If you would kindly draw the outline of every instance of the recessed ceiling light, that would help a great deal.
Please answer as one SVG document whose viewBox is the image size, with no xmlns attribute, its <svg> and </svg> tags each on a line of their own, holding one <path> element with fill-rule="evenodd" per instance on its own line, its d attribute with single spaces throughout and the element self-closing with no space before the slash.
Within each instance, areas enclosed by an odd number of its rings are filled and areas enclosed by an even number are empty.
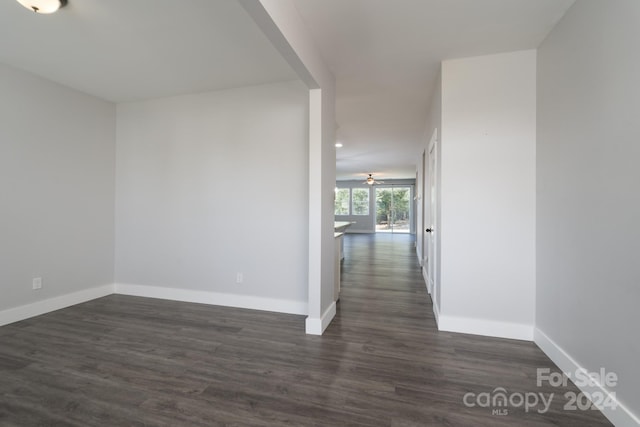
<svg viewBox="0 0 640 427">
<path fill-rule="evenodd" d="M 26 8 L 40 14 L 48 14 L 56 12 L 59 9 L 67 4 L 67 0 L 16 0 Z"/>
<path fill-rule="evenodd" d="M 335 142 L 335 147 L 338 148 L 342 148 L 343 146 L 343 144 L 339 142 L 337 142 L 336 144 Z"/>
</svg>

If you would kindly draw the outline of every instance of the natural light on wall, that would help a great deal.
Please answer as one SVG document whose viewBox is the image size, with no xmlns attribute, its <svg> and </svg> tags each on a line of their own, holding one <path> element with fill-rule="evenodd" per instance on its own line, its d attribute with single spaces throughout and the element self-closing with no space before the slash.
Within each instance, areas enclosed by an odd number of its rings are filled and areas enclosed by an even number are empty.
<svg viewBox="0 0 640 427">
<path fill-rule="evenodd" d="M 50 14 L 55 12 L 62 7 L 66 5 L 67 0 L 16 0 L 26 8 L 40 14 Z"/>
</svg>

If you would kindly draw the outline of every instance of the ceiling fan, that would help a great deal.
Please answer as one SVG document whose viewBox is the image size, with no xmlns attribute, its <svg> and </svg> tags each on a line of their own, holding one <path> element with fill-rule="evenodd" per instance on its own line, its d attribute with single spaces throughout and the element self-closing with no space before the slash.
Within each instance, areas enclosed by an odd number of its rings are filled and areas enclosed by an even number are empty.
<svg viewBox="0 0 640 427">
<path fill-rule="evenodd" d="M 379 184 L 384 184 L 384 181 L 380 181 L 373 178 L 372 174 L 368 174 L 368 176 L 365 182 L 362 183 L 370 185 Z"/>
</svg>

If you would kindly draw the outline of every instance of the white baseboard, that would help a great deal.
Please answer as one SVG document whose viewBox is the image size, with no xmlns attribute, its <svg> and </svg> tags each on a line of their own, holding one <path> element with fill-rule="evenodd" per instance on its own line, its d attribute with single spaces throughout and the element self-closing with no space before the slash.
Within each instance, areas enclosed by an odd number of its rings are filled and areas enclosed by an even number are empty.
<svg viewBox="0 0 640 427">
<path fill-rule="evenodd" d="M 375 234 L 375 230 L 359 230 L 347 229 L 346 231 L 345 229 L 345 234 Z"/>
<path fill-rule="evenodd" d="M 102 297 L 113 294 L 114 290 L 114 285 L 105 285 L 97 287 L 75 292 L 56 297 L 51 298 L 0 311 L 0 326 L 23 320 L 37 316 Z"/>
<path fill-rule="evenodd" d="M 431 285 L 431 281 L 429 280 L 428 273 L 424 267 L 421 269 L 423 278 L 425 282 L 425 285 L 428 292 L 430 295 L 432 292 Z"/>
<path fill-rule="evenodd" d="M 432 304 L 434 316 L 435 316 L 436 326 L 438 326 L 438 329 L 441 330 L 439 325 L 440 321 L 439 320 L 440 315 L 440 311 L 436 301 L 432 299 Z"/>
<path fill-rule="evenodd" d="M 636 427 L 640 426 L 640 418 L 634 414 L 626 407 L 618 401 L 615 395 L 601 384 L 584 384 L 578 388 L 587 395 L 591 395 L 595 392 L 601 393 L 615 403 L 616 409 L 610 407 L 604 408 L 599 408 L 604 415 L 617 427 Z M 534 332 L 534 341 L 551 360 L 570 378 L 574 378 L 577 371 L 585 369 L 562 348 L 544 333 L 540 329 L 536 328 Z"/>
<path fill-rule="evenodd" d="M 530 325 L 471 318 L 467 318 L 445 315 L 438 312 L 438 329 L 444 331 L 503 338 L 532 341 L 534 337 L 534 326 Z"/>
<path fill-rule="evenodd" d="M 253 296 L 182 289 L 130 284 L 115 284 L 115 293 L 119 294 L 144 297 L 223 306 L 274 312 L 291 314 L 304 315 L 308 313 L 307 302 Z"/>
<path fill-rule="evenodd" d="M 334 301 L 325 311 L 320 318 L 307 317 L 305 324 L 306 328 L 306 333 L 313 335 L 322 335 L 324 331 L 328 326 L 335 316 L 336 312 L 336 302 Z"/>
<path fill-rule="evenodd" d="M 127 284 L 112 284 L 75 292 L 0 311 L 0 326 L 37 316 L 116 293 L 119 294 L 146 297 L 233 307 L 300 315 L 306 315 L 308 311 L 306 302 L 242 295 L 159 287 Z M 328 323 L 323 319 L 322 332 Z M 335 313 L 335 303 L 333 309 L 333 315 L 328 319 L 329 323 Z"/>
</svg>

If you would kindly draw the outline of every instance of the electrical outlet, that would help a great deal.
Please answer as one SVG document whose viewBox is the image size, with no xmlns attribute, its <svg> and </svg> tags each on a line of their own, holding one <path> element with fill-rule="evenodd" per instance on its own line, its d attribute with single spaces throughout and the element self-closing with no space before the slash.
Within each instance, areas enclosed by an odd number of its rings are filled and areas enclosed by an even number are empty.
<svg viewBox="0 0 640 427">
<path fill-rule="evenodd" d="M 42 288 L 42 279 L 41 277 L 37 277 L 32 279 L 32 289 L 34 290 L 38 290 Z"/>
<path fill-rule="evenodd" d="M 243 283 L 243 273 L 239 272 L 238 272 L 236 276 L 236 283 L 239 284 Z"/>
</svg>

